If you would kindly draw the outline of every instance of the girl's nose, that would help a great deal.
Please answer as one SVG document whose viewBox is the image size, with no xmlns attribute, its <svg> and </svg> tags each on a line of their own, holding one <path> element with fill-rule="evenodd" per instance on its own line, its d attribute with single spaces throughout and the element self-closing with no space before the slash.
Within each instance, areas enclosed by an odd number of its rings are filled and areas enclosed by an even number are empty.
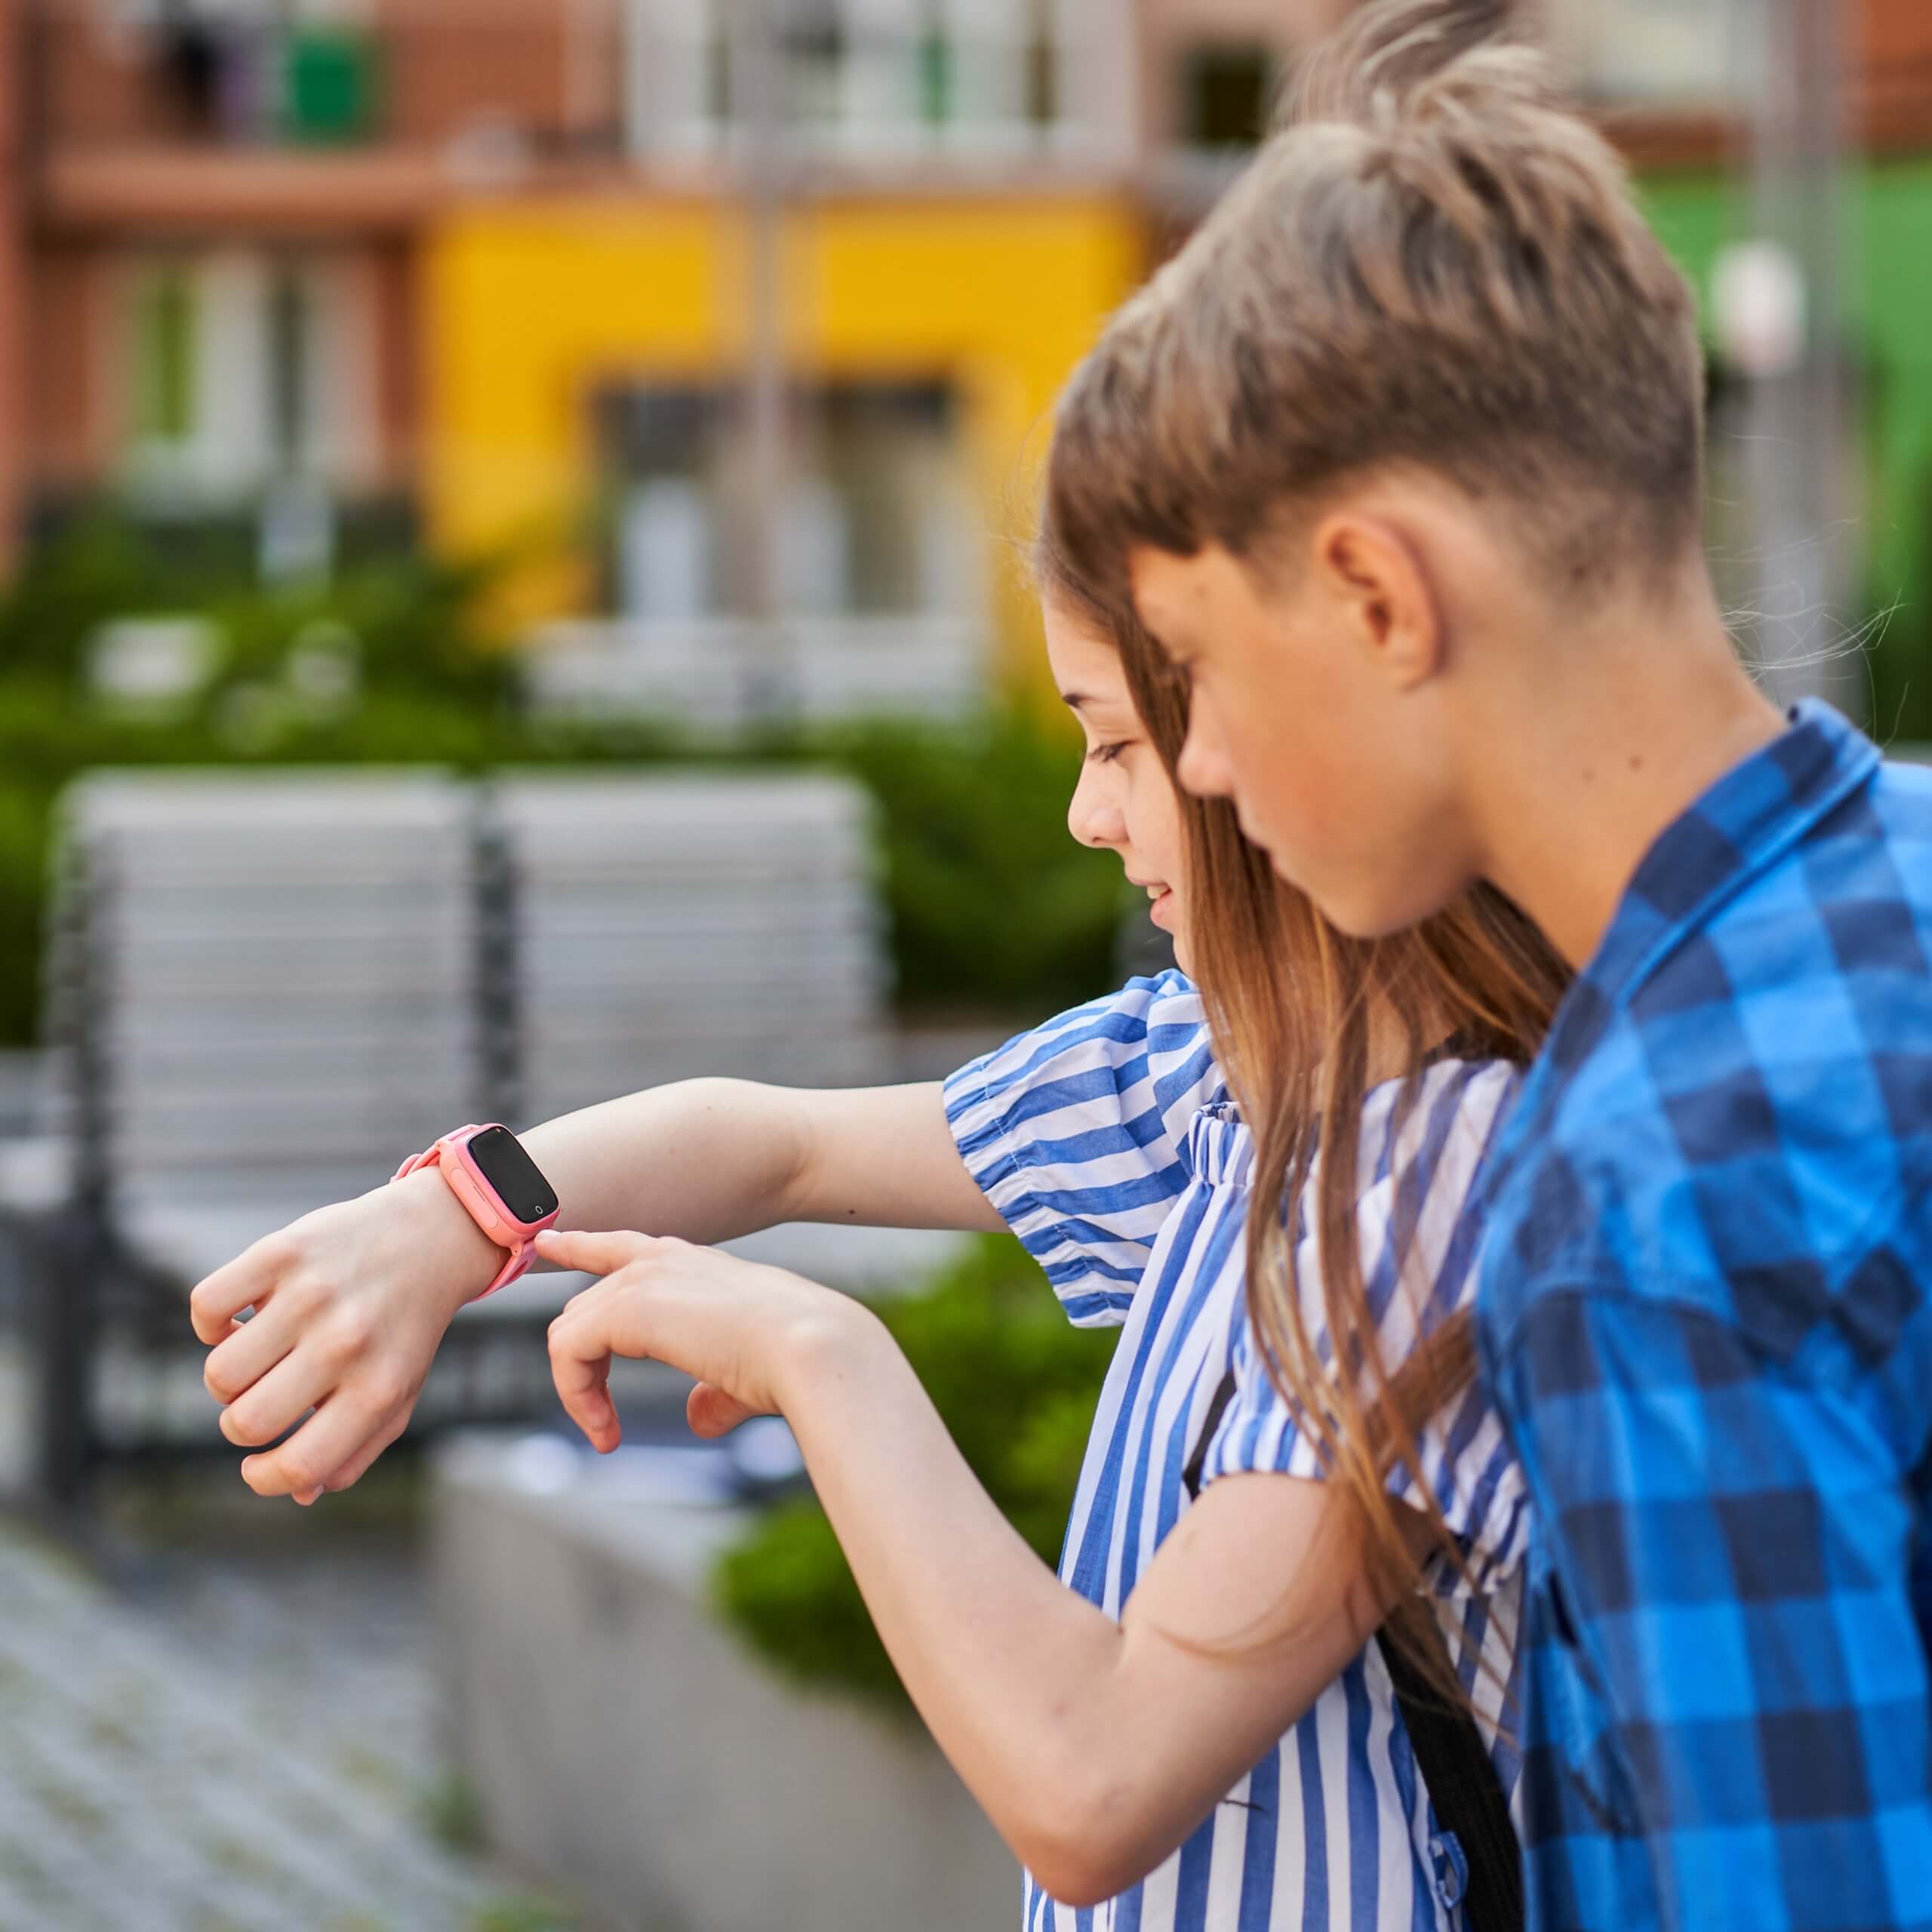
<svg viewBox="0 0 1932 1932">
<path fill-rule="evenodd" d="M 1077 842 L 1094 848 L 1112 849 L 1125 843 L 1124 817 L 1118 802 L 1108 795 L 1092 767 L 1084 768 L 1069 804 L 1068 821 L 1069 832 Z"/>
</svg>

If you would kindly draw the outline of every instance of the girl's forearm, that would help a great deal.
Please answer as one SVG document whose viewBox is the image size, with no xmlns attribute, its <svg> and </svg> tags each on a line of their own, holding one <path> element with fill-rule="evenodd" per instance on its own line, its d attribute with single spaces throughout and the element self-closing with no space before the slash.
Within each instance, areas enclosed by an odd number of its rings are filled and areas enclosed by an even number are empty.
<svg viewBox="0 0 1932 1932">
<path fill-rule="evenodd" d="M 730 1080 L 703 1078 L 648 1089 L 563 1115 L 524 1132 L 521 1139 L 558 1194 L 561 1226 L 600 1230 L 632 1226 L 709 1244 L 792 1218 L 791 1198 L 805 1152 L 801 1130 L 787 1091 Z"/>
<path fill-rule="evenodd" d="M 828 1317 L 823 1340 L 798 1358 L 785 1407 L 816 1486 L 895 1667 L 935 1738 L 1016 1855 L 1060 1897 L 1106 1897 L 1171 1848 L 1152 1841 L 1112 1786 L 1136 1752 L 1118 1695 L 1128 1642 L 1118 1624 L 1062 1584 L 1001 1515 L 959 1454 L 905 1359 L 873 1317 L 857 1310 Z"/>
<path fill-rule="evenodd" d="M 1325 1483 L 1255 1475 L 1217 1481 L 1177 1526 L 1140 1578 L 1120 1624 L 1058 1580 L 1001 1516 L 958 1452 L 903 1357 L 875 1317 L 853 1303 L 827 1303 L 808 1343 L 792 1349 L 777 1395 L 888 1652 L 932 1734 L 1014 1851 L 1051 1894 L 1071 1905 L 1096 1903 L 1140 1879 L 1177 1847 L 1361 1650 L 1381 1614 L 1364 1588 L 1357 1526 L 1346 1497 Z"/>
<path fill-rule="evenodd" d="M 559 1195 L 561 1226 L 595 1230 L 634 1228 L 711 1244 L 789 1220 L 829 1220 L 859 1224 L 994 1229 L 1001 1224 L 956 1155 L 936 1084 L 846 1091 L 794 1090 L 724 1078 L 702 1078 L 645 1091 L 549 1121 L 521 1137 Z"/>
</svg>

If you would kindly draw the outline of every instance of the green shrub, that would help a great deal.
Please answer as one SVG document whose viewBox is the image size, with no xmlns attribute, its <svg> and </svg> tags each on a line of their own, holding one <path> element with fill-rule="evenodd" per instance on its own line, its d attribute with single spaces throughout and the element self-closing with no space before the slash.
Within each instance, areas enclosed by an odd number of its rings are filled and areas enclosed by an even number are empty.
<svg viewBox="0 0 1932 1932">
<path fill-rule="evenodd" d="M 882 806 L 884 875 L 902 1001 L 915 1005 L 959 1004 L 1016 1008 L 1038 1017 L 1080 1002 L 1107 986 L 1123 891 L 1117 861 L 1075 844 L 1067 832 L 1066 810 L 1078 764 L 1075 742 L 1017 707 L 962 730 L 875 723 L 835 742 L 832 755 L 867 783 Z"/>
<path fill-rule="evenodd" d="M 1044 1560 L 1056 1560 L 1115 1331 L 1073 1328 L 1017 1241 L 989 1236 L 921 1295 L 881 1305 L 878 1312 L 926 1389 L 961 1453 L 996 1503 Z M 716 1599 L 724 1617 L 761 1653 L 795 1678 L 903 1710 L 905 1697 L 828 1521 L 815 1501 L 799 1499 L 767 1511 L 749 1537 L 722 1558 L 714 1577 Z"/>
</svg>

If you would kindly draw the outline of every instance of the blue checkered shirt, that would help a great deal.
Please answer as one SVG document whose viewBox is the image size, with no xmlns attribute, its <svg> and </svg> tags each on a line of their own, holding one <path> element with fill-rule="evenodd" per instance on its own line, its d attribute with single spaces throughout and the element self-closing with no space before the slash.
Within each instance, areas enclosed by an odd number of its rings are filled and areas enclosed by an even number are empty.
<svg viewBox="0 0 1932 1932">
<path fill-rule="evenodd" d="M 1932 1927 L 1932 773 L 1884 764 L 1870 743 L 1826 707 L 1803 706 L 1786 735 L 1727 776 L 1654 846 L 1558 1020 L 1497 1150 L 1478 1315 L 1481 1355 L 1537 1511 L 1524 1622 L 1523 1827 L 1532 1924 L 1543 1927 L 1749 1927 L 1771 1932 Z"/>
</svg>

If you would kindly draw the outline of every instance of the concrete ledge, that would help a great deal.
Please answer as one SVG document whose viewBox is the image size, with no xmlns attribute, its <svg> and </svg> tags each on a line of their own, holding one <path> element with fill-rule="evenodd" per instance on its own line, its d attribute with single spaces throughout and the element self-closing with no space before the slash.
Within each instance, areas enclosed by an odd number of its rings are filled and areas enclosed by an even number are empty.
<svg viewBox="0 0 1932 1932">
<path fill-rule="evenodd" d="M 703 1599 L 711 1561 L 745 1519 L 722 1499 L 724 1462 L 716 1451 L 644 1452 L 601 1466 L 557 1440 L 454 1440 L 435 1463 L 435 1585 L 462 1765 L 476 1786 L 491 1841 L 516 1863 L 611 1910 L 622 1923 L 698 1932 L 979 1931 L 1013 1923 L 1021 1897 L 1017 1866 L 924 1732 L 835 1699 L 799 1693 L 713 1621 Z"/>
</svg>

